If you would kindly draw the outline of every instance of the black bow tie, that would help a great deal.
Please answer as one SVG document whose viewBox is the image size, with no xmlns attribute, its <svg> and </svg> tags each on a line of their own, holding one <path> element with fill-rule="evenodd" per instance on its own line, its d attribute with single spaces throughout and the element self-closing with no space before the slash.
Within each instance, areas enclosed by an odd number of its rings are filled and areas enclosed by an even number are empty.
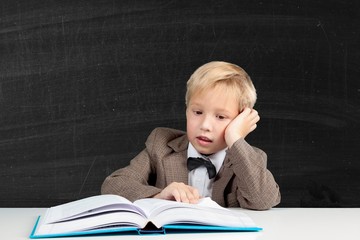
<svg viewBox="0 0 360 240">
<path fill-rule="evenodd" d="M 189 171 L 191 171 L 201 166 L 205 166 L 207 168 L 209 179 L 211 179 L 215 177 L 216 175 L 216 169 L 215 167 L 210 160 L 206 160 L 202 158 L 199 158 L 189 157 L 187 161 L 187 167 Z"/>
</svg>

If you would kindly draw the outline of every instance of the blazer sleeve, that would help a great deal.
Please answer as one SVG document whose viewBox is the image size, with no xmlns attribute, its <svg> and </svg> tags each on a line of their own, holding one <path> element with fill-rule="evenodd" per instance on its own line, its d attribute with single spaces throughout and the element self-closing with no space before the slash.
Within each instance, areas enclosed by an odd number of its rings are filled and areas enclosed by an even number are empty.
<svg viewBox="0 0 360 240">
<path fill-rule="evenodd" d="M 160 192 L 162 190 L 156 187 L 149 184 L 149 179 L 155 172 L 155 168 L 153 160 L 151 158 L 148 148 L 146 148 L 135 157 L 131 160 L 129 165 L 123 168 L 117 170 L 105 179 L 102 185 L 101 190 L 101 194 L 114 194 L 122 196 L 126 198 L 131 201 L 134 201 L 138 199 L 150 197 Z M 152 142 L 154 134 L 150 134 L 147 142 Z"/>
<path fill-rule="evenodd" d="M 240 206 L 243 208 L 262 210 L 268 209 L 280 203 L 281 197 L 279 187 L 270 171 L 267 168 L 267 157 L 266 153 L 259 149 L 249 145 L 244 139 L 238 139 L 228 151 L 228 156 L 229 162 L 227 163 L 235 175 L 235 182 L 237 191 L 236 195 Z"/>
</svg>

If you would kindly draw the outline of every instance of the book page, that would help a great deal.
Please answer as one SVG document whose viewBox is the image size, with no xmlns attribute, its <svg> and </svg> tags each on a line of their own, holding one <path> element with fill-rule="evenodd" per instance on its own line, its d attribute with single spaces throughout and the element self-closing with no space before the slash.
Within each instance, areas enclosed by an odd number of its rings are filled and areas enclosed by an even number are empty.
<svg viewBox="0 0 360 240">
<path fill-rule="evenodd" d="M 222 207 L 209 198 L 203 198 L 196 204 L 183 203 L 174 201 L 155 199 L 143 199 L 135 201 L 134 204 L 146 210 L 147 215 L 149 216 L 149 220 L 153 222 L 158 227 L 169 224 L 191 224 L 208 225 L 230 227 L 256 227 L 255 223 L 246 214 L 240 213 L 236 213 L 236 214 L 228 209 Z"/>
<path fill-rule="evenodd" d="M 107 227 L 115 227 L 119 228 L 121 227 L 125 228 L 130 227 L 137 228 L 141 228 L 145 227 L 148 221 L 140 215 L 129 212 L 111 212 L 111 213 L 92 216 L 93 217 L 75 219 L 71 221 L 59 222 L 52 224 L 45 224 L 41 218 L 37 228 L 34 235 L 60 234 L 66 234 L 71 235 L 71 233 L 78 232 L 100 229 Z"/>
<path fill-rule="evenodd" d="M 214 201 L 209 197 L 207 197 L 200 199 L 200 200 L 197 204 L 198 206 L 205 207 L 215 208 L 227 211 L 231 211 L 230 210 L 222 207 L 217 203 Z"/>
<path fill-rule="evenodd" d="M 210 208 L 217 209 L 223 211 L 229 211 L 228 209 L 224 208 L 219 205 L 209 197 L 207 197 L 199 200 L 198 204 L 193 204 L 173 201 L 169 200 L 158 199 L 152 198 L 141 199 L 134 202 L 134 206 L 135 205 L 144 210 L 147 216 L 152 217 L 150 216 L 156 215 L 168 209 L 177 208 L 190 208 L 205 209 Z"/>
<path fill-rule="evenodd" d="M 236 213 L 229 211 L 217 211 L 212 208 L 207 209 L 209 210 L 200 209 L 192 208 L 194 209 L 186 208 L 174 208 L 172 209 L 168 209 L 149 219 L 151 221 L 157 226 L 162 226 L 172 224 L 194 224 L 208 226 L 235 227 L 233 228 L 249 228 L 256 227 L 255 223 L 244 213 Z"/>
<path fill-rule="evenodd" d="M 46 213 L 44 217 L 44 223 L 51 223 L 63 221 L 97 214 L 102 213 L 116 211 L 128 211 L 137 213 L 144 216 L 144 212 L 128 200 L 120 196 L 114 195 L 97 195 L 99 196 L 94 196 L 64 204 L 49 208 Z"/>
</svg>

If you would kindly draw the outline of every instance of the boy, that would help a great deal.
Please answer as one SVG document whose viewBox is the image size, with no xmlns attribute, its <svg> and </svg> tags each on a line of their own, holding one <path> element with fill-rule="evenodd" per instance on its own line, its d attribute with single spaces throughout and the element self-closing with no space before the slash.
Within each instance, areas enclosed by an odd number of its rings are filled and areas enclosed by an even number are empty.
<svg viewBox="0 0 360 240">
<path fill-rule="evenodd" d="M 166 128 L 156 128 L 149 136 L 145 144 L 146 148 L 130 162 L 129 166 L 116 171 L 106 178 L 102 186 L 102 194 L 118 194 L 132 201 L 137 199 L 151 197 L 191 203 L 195 203 L 202 197 L 210 197 L 220 205 L 226 207 L 238 207 L 261 210 L 268 209 L 280 203 L 280 193 L 279 188 L 270 172 L 266 167 L 267 155 L 261 150 L 251 146 L 245 141 L 245 137 L 254 130 L 259 119 L 257 111 L 253 109 L 256 99 L 256 91 L 250 78 L 244 70 L 236 65 L 224 62 L 210 62 L 197 69 L 187 82 L 186 105 L 187 132 Z M 196 168 L 196 163 L 203 164 Z"/>
</svg>

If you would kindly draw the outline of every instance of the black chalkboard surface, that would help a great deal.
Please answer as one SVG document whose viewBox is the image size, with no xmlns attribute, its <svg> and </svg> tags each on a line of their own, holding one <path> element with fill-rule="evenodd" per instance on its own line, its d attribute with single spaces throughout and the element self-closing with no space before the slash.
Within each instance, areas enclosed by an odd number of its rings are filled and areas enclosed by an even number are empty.
<svg viewBox="0 0 360 240">
<path fill-rule="evenodd" d="M 245 68 L 252 78 L 258 93 L 257 109 L 262 117 L 257 130 L 247 137 L 248 142 L 268 152 L 268 165 L 282 189 L 282 207 L 360 207 L 360 155 L 359 151 L 360 115 L 360 27 L 360 2 L 353 0 L 287 1 L 283 0 L 263 1 L 217 1 L 154 1 L 65 1 L 19 0 L 15 1 L 1 1 L 0 6 L 0 207 L 45 207 L 101 193 L 100 187 L 105 177 L 115 170 L 126 165 L 144 146 L 144 141 L 153 128 L 159 126 L 185 129 L 184 95 L 186 82 L 192 72 L 201 65 L 212 60 L 221 60 L 235 63 Z"/>
</svg>

